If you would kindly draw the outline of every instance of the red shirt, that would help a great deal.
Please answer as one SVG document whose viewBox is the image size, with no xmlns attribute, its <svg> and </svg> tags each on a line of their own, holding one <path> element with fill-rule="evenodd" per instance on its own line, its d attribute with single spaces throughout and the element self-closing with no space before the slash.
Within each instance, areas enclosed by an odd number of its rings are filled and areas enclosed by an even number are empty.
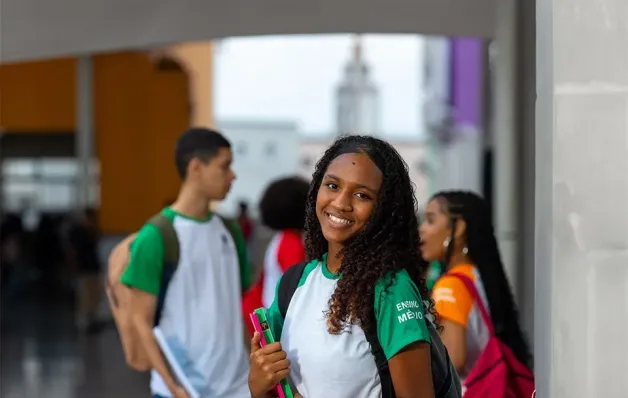
<svg viewBox="0 0 628 398">
<path fill-rule="evenodd" d="M 258 308 L 263 307 L 263 297 L 266 289 L 271 289 L 271 294 L 274 294 L 276 284 L 280 275 L 290 267 L 305 260 L 305 250 L 302 238 L 299 232 L 292 230 L 285 230 L 278 233 L 269 245 L 266 255 L 266 263 L 258 281 L 243 297 L 243 309 L 245 320 L 250 332 L 253 333 L 253 329 L 249 318 L 249 314 Z"/>
</svg>

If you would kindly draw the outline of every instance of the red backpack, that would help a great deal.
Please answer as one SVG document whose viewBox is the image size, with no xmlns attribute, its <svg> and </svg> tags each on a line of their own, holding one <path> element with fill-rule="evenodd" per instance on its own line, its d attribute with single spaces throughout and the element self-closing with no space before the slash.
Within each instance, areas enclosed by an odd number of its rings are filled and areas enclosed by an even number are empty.
<svg viewBox="0 0 628 398">
<path fill-rule="evenodd" d="M 473 297 L 490 334 L 489 341 L 465 381 L 463 387 L 463 398 L 529 398 L 533 396 L 534 390 L 534 375 L 527 367 L 518 360 L 510 348 L 499 339 L 495 334 L 494 326 L 486 308 L 480 297 L 473 281 L 465 275 L 459 274 L 447 274 L 457 278 L 462 282 Z"/>
</svg>

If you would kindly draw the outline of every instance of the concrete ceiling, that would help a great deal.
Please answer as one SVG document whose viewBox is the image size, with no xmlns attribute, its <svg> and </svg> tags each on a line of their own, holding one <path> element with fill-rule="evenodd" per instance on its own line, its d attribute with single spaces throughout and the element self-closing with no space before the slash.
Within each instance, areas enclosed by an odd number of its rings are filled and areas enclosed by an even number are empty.
<svg viewBox="0 0 628 398">
<path fill-rule="evenodd" d="M 376 33 L 414 33 L 439 35 L 491 37 L 494 32 L 497 0 L 229 0 L 225 1 L 209 0 L 0 0 L 0 62 L 10 62 L 125 49 L 141 48 L 187 41 L 205 40 L 223 37 L 284 34 Z"/>
</svg>

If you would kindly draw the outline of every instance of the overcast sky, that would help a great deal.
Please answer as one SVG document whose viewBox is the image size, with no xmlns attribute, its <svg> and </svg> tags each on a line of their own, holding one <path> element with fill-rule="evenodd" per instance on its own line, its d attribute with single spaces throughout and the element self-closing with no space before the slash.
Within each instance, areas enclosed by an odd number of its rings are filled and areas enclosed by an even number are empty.
<svg viewBox="0 0 628 398">
<path fill-rule="evenodd" d="M 325 134 L 334 130 L 335 112 L 334 91 L 342 76 L 343 69 L 351 54 L 353 35 L 318 35 L 314 36 L 279 36 L 225 39 L 217 47 L 215 65 L 215 106 L 217 119 L 231 118 L 284 120 L 297 122 L 302 132 L 309 134 Z M 423 41 L 421 37 L 412 35 L 365 35 L 363 39 L 363 55 L 371 67 L 373 79 L 380 89 L 381 125 L 385 134 L 402 135 L 423 134 L 423 124 L 420 110 L 423 61 Z"/>
</svg>

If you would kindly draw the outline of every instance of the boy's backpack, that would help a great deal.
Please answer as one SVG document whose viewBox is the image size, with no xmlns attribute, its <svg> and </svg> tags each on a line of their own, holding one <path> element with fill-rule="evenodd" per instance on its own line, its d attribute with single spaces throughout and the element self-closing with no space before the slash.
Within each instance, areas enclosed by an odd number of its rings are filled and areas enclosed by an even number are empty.
<svg viewBox="0 0 628 398">
<path fill-rule="evenodd" d="M 434 385 L 435 398 L 458 398 L 462 397 L 459 377 L 440 338 L 438 331 L 431 322 L 426 320 L 431 340 L 430 350 L 431 358 L 432 378 Z M 376 330 L 364 333 L 370 345 L 381 381 L 382 398 L 392 398 L 396 397 L 388 365 L 388 361 L 379 342 Z M 307 263 L 302 262 L 286 270 L 279 282 L 278 293 L 278 304 L 281 315 L 285 319 L 289 304 L 296 290 Z M 376 316 L 373 311 L 373 318 Z"/>
<path fill-rule="evenodd" d="M 457 278 L 463 283 L 474 299 L 489 332 L 489 341 L 469 374 L 465 380 L 463 388 L 465 398 L 488 398 L 492 397 L 517 398 L 528 398 L 534 395 L 534 375 L 527 367 L 518 360 L 510 348 L 496 336 L 494 326 L 487 310 L 472 280 L 464 274 L 451 273 L 447 275 Z"/>
<path fill-rule="evenodd" d="M 120 279 L 128 264 L 129 258 L 129 253 L 126 246 L 121 246 L 114 249 L 109 257 L 106 287 L 106 292 L 113 317 L 119 333 L 127 365 L 131 368 L 138 371 L 148 371 L 152 367 L 148 357 L 145 352 L 136 330 L 132 323 L 129 307 L 129 301 L 132 289 L 121 283 Z M 179 242 L 172 221 L 160 213 L 147 220 L 149 224 L 155 226 L 159 231 L 162 237 L 164 246 L 164 262 L 170 267 L 164 267 L 164 272 L 174 272 L 179 261 Z M 162 309 L 166 289 L 160 290 L 155 316 L 155 325 L 158 324 Z M 221 217 L 224 224 L 234 238 L 234 227 L 232 222 Z"/>
</svg>

